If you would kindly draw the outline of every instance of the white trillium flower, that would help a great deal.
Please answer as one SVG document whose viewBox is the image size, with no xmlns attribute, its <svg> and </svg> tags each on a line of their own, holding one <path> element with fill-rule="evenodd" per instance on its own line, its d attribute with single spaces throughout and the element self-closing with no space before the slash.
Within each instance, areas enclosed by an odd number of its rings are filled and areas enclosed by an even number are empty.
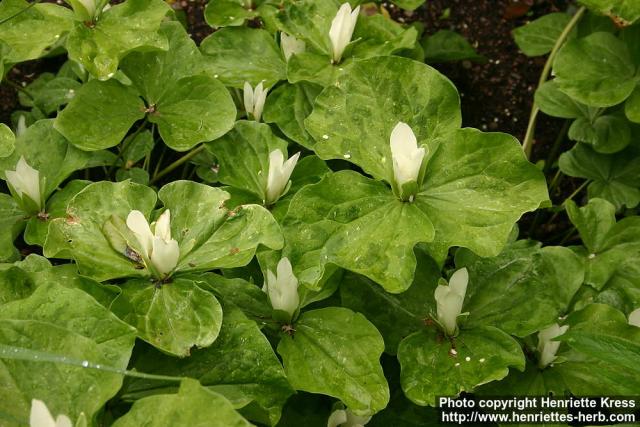
<svg viewBox="0 0 640 427">
<path fill-rule="evenodd" d="M 40 211 L 42 208 L 42 200 L 40 184 L 40 176 L 38 171 L 30 166 L 22 156 L 21 156 L 14 171 L 7 170 L 5 173 L 6 179 L 8 183 L 13 189 L 18 197 L 22 199 L 25 195 L 36 204 Z"/>
<path fill-rule="evenodd" d="M 299 305 L 298 284 L 298 280 L 293 273 L 291 262 L 285 257 L 278 262 L 275 275 L 271 270 L 268 270 L 262 290 L 267 293 L 273 309 L 282 311 L 288 313 L 291 318 L 297 309 Z"/>
<path fill-rule="evenodd" d="M 65 415 L 58 415 L 55 420 L 51 414 L 45 403 L 43 401 L 36 399 L 32 399 L 30 417 L 30 427 L 72 427 L 72 421 Z"/>
<path fill-rule="evenodd" d="M 18 120 L 15 133 L 16 138 L 20 137 L 21 136 L 25 133 L 27 129 L 26 120 L 26 116 L 22 113 L 18 119 Z"/>
<path fill-rule="evenodd" d="M 371 420 L 372 416 L 358 416 L 353 414 L 350 410 L 346 409 L 337 409 L 331 413 L 327 423 L 327 427 L 363 427 Z"/>
<path fill-rule="evenodd" d="M 560 341 L 551 341 L 555 338 L 564 334 L 569 327 L 568 325 L 560 326 L 556 323 L 538 332 L 538 341 L 537 350 L 539 353 L 539 359 L 538 364 L 540 368 L 544 368 L 553 362 L 556 358 L 556 353 L 560 345 Z"/>
<path fill-rule="evenodd" d="M 304 52 L 306 48 L 305 42 L 296 38 L 295 36 L 289 35 L 287 33 L 281 32 L 280 41 L 282 51 L 285 58 L 288 61 L 292 55 Z"/>
<path fill-rule="evenodd" d="M 263 87 L 263 82 L 260 82 L 254 89 L 248 82 L 244 82 L 244 101 L 245 111 L 247 112 L 247 116 L 251 115 L 253 119 L 258 122 L 260 121 L 269 88 L 265 89 Z"/>
<path fill-rule="evenodd" d="M 437 306 L 437 319 L 444 329 L 447 335 L 451 336 L 455 334 L 457 330 L 457 318 L 461 313 L 469 278 L 467 268 L 463 268 L 456 271 L 450 278 L 448 286 L 442 285 L 438 285 L 435 291 L 435 298 Z"/>
<path fill-rule="evenodd" d="M 425 147 L 418 148 L 416 137 L 410 126 L 403 122 L 399 122 L 392 131 L 390 138 L 390 142 L 393 165 L 394 177 L 396 185 L 401 188 L 405 184 L 409 182 L 417 182 L 424 157 L 425 157 Z"/>
<path fill-rule="evenodd" d="M 298 160 L 300 153 L 298 152 L 286 161 L 283 153 L 279 148 L 269 153 L 269 168 L 267 180 L 265 205 L 270 205 L 276 202 L 286 190 L 289 183 L 289 180 Z"/>
<path fill-rule="evenodd" d="M 329 33 L 329 37 L 332 45 L 332 55 L 334 63 L 340 62 L 344 51 L 350 42 L 353 34 L 358 17 L 360 6 L 358 6 L 352 10 L 349 3 L 342 4 L 332 22 Z"/>
<path fill-rule="evenodd" d="M 145 260 L 149 260 L 153 267 L 159 275 L 164 276 L 173 271 L 177 264 L 179 256 L 179 246 L 177 241 L 171 238 L 170 223 L 170 211 L 167 209 L 158 219 L 157 221 L 150 226 L 146 218 L 140 211 L 136 210 L 131 211 L 126 220 L 127 227 L 134 233 L 143 251 L 142 255 Z"/>
<path fill-rule="evenodd" d="M 629 314 L 628 321 L 629 325 L 640 327 L 640 307 Z"/>
</svg>

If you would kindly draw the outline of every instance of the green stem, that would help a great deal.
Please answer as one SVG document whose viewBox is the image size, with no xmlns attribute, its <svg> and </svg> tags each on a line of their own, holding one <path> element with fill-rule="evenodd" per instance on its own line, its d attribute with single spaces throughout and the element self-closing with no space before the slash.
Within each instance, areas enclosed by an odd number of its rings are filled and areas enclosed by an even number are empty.
<svg viewBox="0 0 640 427">
<path fill-rule="evenodd" d="M 580 20 L 586 11 L 586 7 L 581 7 L 572 18 L 570 22 L 566 26 L 556 41 L 548 57 L 540 77 L 537 88 L 538 88 L 547 81 L 554 61 L 558 51 L 566 40 L 570 33 Z M 534 137 L 536 120 L 540 110 L 534 103 L 531 112 L 523 145 L 523 149 L 528 159 L 531 155 L 532 147 Z"/>
<path fill-rule="evenodd" d="M 173 171 L 177 168 L 185 163 L 194 157 L 198 154 L 205 148 L 204 145 L 200 145 L 182 157 L 172 163 L 157 174 L 150 182 L 152 184 L 156 182 L 160 179 Z"/>
<path fill-rule="evenodd" d="M 7 78 L 5 78 L 5 82 L 10 86 L 17 90 L 17 91 L 22 93 L 26 96 L 32 101 L 36 101 L 35 100 L 34 96 L 29 93 L 26 89 L 19 84 L 10 80 Z"/>
<path fill-rule="evenodd" d="M 123 158 L 124 154 L 138 135 L 145 127 L 147 123 L 147 119 L 145 116 L 143 123 L 125 140 L 120 149 L 114 162 L 110 168 L 108 172 L 108 177 L 110 177 L 113 173 L 117 166 L 118 161 Z"/>
<path fill-rule="evenodd" d="M 564 140 L 570 126 L 570 121 L 566 120 L 563 125 L 555 140 L 553 145 L 545 162 L 544 172 L 548 172 L 556 158 L 559 151 L 561 145 Z"/>
<path fill-rule="evenodd" d="M 563 207 L 566 202 L 566 201 L 571 200 L 585 188 L 591 181 L 592 180 L 587 180 L 579 186 L 571 195 L 566 198 L 562 204 Z M 560 212 L 560 211 L 556 212 L 555 212 L 547 223 L 551 223 L 556 219 Z"/>
</svg>

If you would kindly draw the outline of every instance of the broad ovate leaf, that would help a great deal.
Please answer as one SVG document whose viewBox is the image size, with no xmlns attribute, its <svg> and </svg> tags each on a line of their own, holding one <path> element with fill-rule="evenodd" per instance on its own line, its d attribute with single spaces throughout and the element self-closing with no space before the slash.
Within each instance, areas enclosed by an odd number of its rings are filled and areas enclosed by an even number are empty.
<svg viewBox="0 0 640 427">
<path fill-rule="evenodd" d="M 597 32 L 583 38 L 577 38 L 569 41 L 561 48 L 556 57 L 553 66 L 553 70 L 556 76 L 555 81 L 563 92 L 580 102 L 590 106 L 605 107 L 616 105 L 628 98 L 636 86 L 635 74 L 636 68 L 626 44 L 609 32 Z"/>
<path fill-rule="evenodd" d="M 270 88 L 279 81 L 286 79 L 286 64 L 282 53 L 271 34 L 265 30 L 242 27 L 228 27 L 217 31 L 202 42 L 200 49 L 208 59 L 212 71 L 224 85 L 242 89 L 244 82 L 249 82 L 253 87 L 263 81 L 264 88 Z"/>
<path fill-rule="evenodd" d="M 596 12 L 610 17 L 617 22 L 623 25 L 630 25 L 640 18 L 640 4 L 633 0 L 580 0 L 580 3 L 592 10 Z"/>
<path fill-rule="evenodd" d="M 90 296 L 81 291 L 52 284 L 43 284 L 36 289 L 30 297 L 5 304 L 0 315 L 0 344 L 45 356 L 56 356 L 78 361 L 86 361 L 119 369 L 126 369 L 135 339 L 135 330 L 119 320 Z M 35 357 L 27 359 L 0 358 L 0 379 L 4 385 L 0 390 L 0 412 L 11 419 L 28 421 L 32 398 L 44 401 L 53 413 L 66 415 L 75 420 L 82 413 L 91 418 L 122 386 L 122 376 L 118 374 L 75 366 L 42 361 Z"/>
<path fill-rule="evenodd" d="M 149 280 L 137 279 L 128 281 L 121 286 L 122 293 L 114 311 L 124 320 L 136 328 L 139 337 L 162 351 L 175 356 L 185 357 L 189 355 L 192 347 L 202 348 L 211 345 L 217 337 L 222 323 L 222 308 L 214 296 L 209 292 L 202 289 L 193 281 L 183 278 L 177 278 L 168 283 L 157 285 Z"/>
<path fill-rule="evenodd" d="M 142 425 L 150 427 L 161 427 L 169 425 L 187 425 L 194 426 L 205 425 L 213 427 L 248 427 L 252 425 L 235 411 L 231 403 L 221 395 L 204 387 L 194 380 L 186 379 L 180 383 L 180 388 L 176 394 L 160 394 L 144 398 L 135 402 L 130 411 L 114 423 L 113 427 L 136 427 Z"/>
<path fill-rule="evenodd" d="M 282 358 L 288 380 L 296 390 L 325 394 L 340 399 L 353 413 L 361 415 L 370 415 L 383 409 L 389 401 L 389 389 L 380 364 L 379 359 L 384 349 L 384 342 L 376 328 L 362 315 L 341 307 L 331 307 L 304 312 L 294 324 L 295 330 L 292 335 L 283 334 L 278 347 L 278 352 Z"/>
<path fill-rule="evenodd" d="M 537 56 L 544 55 L 550 52 L 563 31 L 571 19 L 570 15 L 566 13 L 550 13 L 513 30 L 513 36 L 520 50 L 528 56 Z"/>
</svg>

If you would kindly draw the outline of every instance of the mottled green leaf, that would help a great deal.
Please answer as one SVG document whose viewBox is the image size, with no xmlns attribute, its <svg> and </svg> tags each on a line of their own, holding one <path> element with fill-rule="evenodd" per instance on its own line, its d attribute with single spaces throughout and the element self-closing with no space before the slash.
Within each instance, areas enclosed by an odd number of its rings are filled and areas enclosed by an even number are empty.
<svg viewBox="0 0 640 427">
<path fill-rule="evenodd" d="M 592 120 L 585 118 L 579 118 L 573 122 L 568 132 L 569 139 L 574 140 L 592 145 L 596 152 L 608 154 L 618 152 L 625 148 L 631 141 L 631 129 L 627 120 L 623 117 L 611 114 L 602 115 Z"/>
<path fill-rule="evenodd" d="M 590 9 L 601 14 L 609 16 L 614 19 L 621 22 L 626 25 L 630 25 L 640 18 L 640 4 L 633 0 L 578 0 Z"/>
<path fill-rule="evenodd" d="M 513 36 L 520 50 L 528 56 L 536 56 L 545 55 L 551 51 L 565 28 L 572 18 L 568 13 L 550 13 L 513 30 Z"/>
<path fill-rule="evenodd" d="M 436 63 L 452 61 L 470 60 L 479 61 L 487 60 L 483 56 L 478 54 L 468 41 L 461 34 L 448 30 L 440 30 L 435 33 L 427 36 L 422 39 L 421 43 L 425 53 L 425 61 L 428 63 Z"/>
</svg>

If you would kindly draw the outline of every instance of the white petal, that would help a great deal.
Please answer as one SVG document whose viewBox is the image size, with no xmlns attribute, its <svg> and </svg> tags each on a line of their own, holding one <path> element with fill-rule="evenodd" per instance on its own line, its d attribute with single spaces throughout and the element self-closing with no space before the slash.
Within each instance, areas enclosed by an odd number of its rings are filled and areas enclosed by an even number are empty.
<svg viewBox="0 0 640 427">
<path fill-rule="evenodd" d="M 57 419 L 56 420 L 56 427 L 73 427 L 73 425 L 70 419 L 65 415 L 58 415 Z"/>
<path fill-rule="evenodd" d="M 408 156 L 417 149 L 417 140 L 413 131 L 410 126 L 403 122 L 399 122 L 392 131 L 390 139 L 391 150 L 393 157 L 404 156 Z"/>
<path fill-rule="evenodd" d="M 560 326 L 558 324 L 554 324 L 542 330 L 538 333 L 538 344 L 537 349 L 539 353 L 539 366 L 545 367 L 552 363 L 556 358 L 556 353 L 561 343 L 558 341 L 551 341 L 555 338 L 565 333 L 569 326 L 568 325 Z"/>
<path fill-rule="evenodd" d="M 329 33 L 329 37 L 332 44 L 332 52 L 334 62 L 339 62 L 345 49 L 350 42 L 356 23 L 359 11 L 359 6 L 352 11 L 349 3 L 343 3 L 332 21 L 331 27 Z"/>
<path fill-rule="evenodd" d="M 266 272 L 272 276 L 268 278 L 268 293 L 271 304 L 274 309 L 284 311 L 288 313 L 292 316 L 299 306 L 298 281 L 293 272 L 289 260 L 285 257 L 280 260 L 277 266 L 277 271 L 274 283 L 273 272 Z"/>
<path fill-rule="evenodd" d="M 452 290 L 463 298 L 465 296 L 469 279 L 468 271 L 465 267 L 454 272 L 451 277 L 449 281 L 449 285 Z"/>
<path fill-rule="evenodd" d="M 134 233 L 144 253 L 143 255 L 148 258 L 150 256 L 153 246 L 153 239 L 154 237 L 152 233 L 148 222 L 144 215 L 139 210 L 132 210 L 129 214 L 126 220 L 127 227 Z"/>
<path fill-rule="evenodd" d="M 397 185 L 402 186 L 405 182 L 417 181 L 426 151 L 424 147 L 417 148 L 417 140 L 411 128 L 406 123 L 400 122 L 394 128 L 391 133 L 390 140 L 390 145 L 393 162 L 394 179 Z"/>
<path fill-rule="evenodd" d="M 30 418 L 30 427 L 56 427 L 56 423 L 54 419 L 50 413 L 46 405 L 43 401 L 36 399 L 32 399 L 31 405 Z"/>
<path fill-rule="evenodd" d="M 637 309 L 630 313 L 628 320 L 629 325 L 640 327 L 640 308 Z"/>
<path fill-rule="evenodd" d="M 339 409 L 334 411 L 333 411 L 330 416 L 327 423 L 327 427 L 337 427 L 347 422 L 347 414 L 345 410 Z"/>
<path fill-rule="evenodd" d="M 287 173 L 286 172 L 291 164 L 290 159 L 286 162 L 284 162 L 284 154 L 281 150 L 277 149 L 269 153 L 269 167 L 266 190 L 266 204 L 271 204 L 279 198 L 287 185 L 291 172 Z M 290 171 L 292 171 L 296 161 L 297 161 L 297 156 L 292 156 L 296 158 Z"/>
<path fill-rule="evenodd" d="M 159 237 L 168 242 L 171 238 L 170 217 L 170 209 L 166 209 L 161 215 L 156 222 L 155 227 L 155 236 Z"/>
<path fill-rule="evenodd" d="M 80 2 L 85 8 L 90 17 L 93 17 L 95 13 L 96 7 L 96 1 L 94 0 L 79 0 Z"/>
<path fill-rule="evenodd" d="M 294 36 L 289 35 L 281 31 L 281 39 L 280 37 L 282 51 L 285 58 L 288 61 L 292 55 L 304 52 L 306 49 L 306 45 L 304 41 L 298 39 Z"/>
<path fill-rule="evenodd" d="M 254 92 L 252 87 L 248 82 L 244 82 L 244 101 L 245 111 L 249 114 L 253 114 L 254 108 Z"/>
<path fill-rule="evenodd" d="M 255 121 L 260 121 L 267 95 L 269 89 L 263 89 L 263 84 L 261 81 L 256 87 L 254 93 L 254 100 L 253 115 Z"/>
<path fill-rule="evenodd" d="M 154 237 L 153 242 L 153 249 L 150 258 L 151 262 L 160 275 L 165 275 L 173 271 L 177 264 L 179 257 L 179 246 L 177 241 L 172 239 L 168 241 L 166 241 L 159 237 Z"/>
<path fill-rule="evenodd" d="M 15 171 L 5 171 L 5 175 L 7 180 L 13 187 L 20 197 L 26 195 L 41 208 L 40 179 L 39 171 L 31 167 L 26 161 L 22 155 L 16 165 Z"/>
</svg>

